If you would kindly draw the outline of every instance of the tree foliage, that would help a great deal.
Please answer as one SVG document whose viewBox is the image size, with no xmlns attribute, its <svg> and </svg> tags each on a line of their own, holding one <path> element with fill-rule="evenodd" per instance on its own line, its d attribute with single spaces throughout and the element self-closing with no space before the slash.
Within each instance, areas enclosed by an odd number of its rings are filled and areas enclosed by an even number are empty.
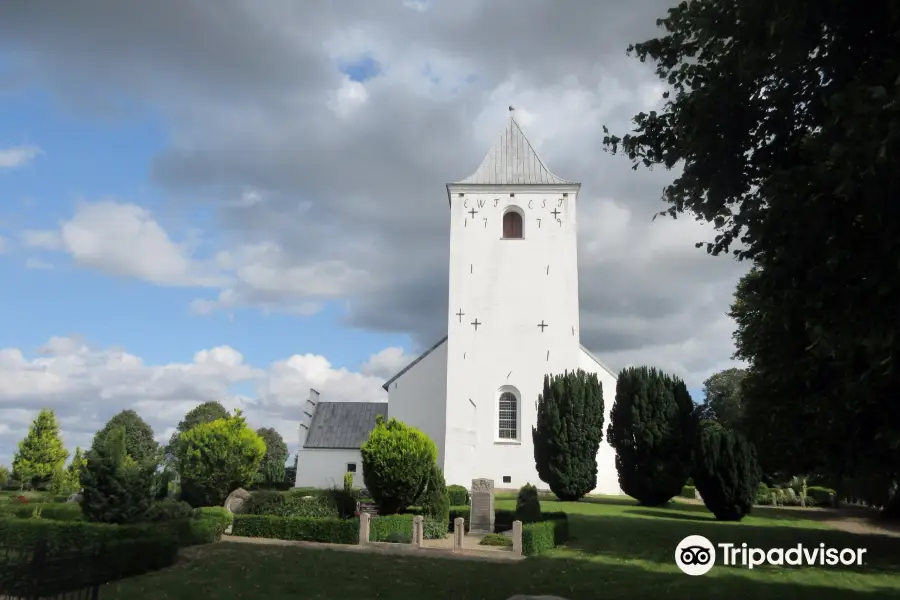
<svg viewBox="0 0 900 600">
<path fill-rule="evenodd" d="M 10 474 L 8 468 L 3 465 L 0 465 L 0 489 L 8 485 L 10 480 Z"/>
<path fill-rule="evenodd" d="M 443 473 L 437 464 L 433 464 L 430 472 L 429 479 L 426 489 L 419 501 L 422 509 L 422 514 L 427 518 L 447 523 L 449 523 L 450 515 L 450 501 L 445 480 Z"/>
<path fill-rule="evenodd" d="M 534 523 L 542 520 L 542 512 L 537 488 L 533 485 L 527 484 L 521 487 L 517 495 L 515 514 L 515 519 L 522 521 L 524 523 Z"/>
<path fill-rule="evenodd" d="M 536 468 L 539 476 L 561 500 L 571 501 L 580 499 L 597 486 L 597 467 L 596 456 L 603 437 L 605 414 L 602 385 L 595 374 L 579 370 L 554 376 L 545 374 L 543 392 L 538 398 L 536 424 L 532 429 Z"/>
<path fill-rule="evenodd" d="M 395 514 L 413 504 L 419 499 L 428 482 L 437 459 L 437 448 L 434 442 L 421 431 L 393 418 L 386 421 L 379 414 L 375 427 L 361 447 L 363 475 L 365 485 L 382 514 Z"/>
<path fill-rule="evenodd" d="M 87 461 L 80 447 L 76 447 L 75 451 L 69 465 L 65 469 L 61 468 L 54 473 L 51 479 L 51 493 L 56 497 L 69 496 L 80 491 L 81 489 L 80 475 L 85 466 Z"/>
<path fill-rule="evenodd" d="M 259 428 L 256 433 L 264 440 L 266 447 L 266 451 L 259 468 L 258 476 L 258 480 L 262 485 L 271 486 L 275 484 L 283 482 L 285 478 L 285 466 L 288 456 L 288 449 L 281 435 L 273 428 Z"/>
<path fill-rule="evenodd" d="M 151 505 L 151 488 L 152 476 L 157 466 L 152 456 L 140 464 L 127 453 L 128 439 L 124 427 L 118 427 L 108 431 L 99 443 L 94 444 L 86 456 L 86 463 L 79 473 L 82 492 L 81 508 L 83 516 L 87 521 L 121 524 L 140 522 L 144 519 Z"/>
<path fill-rule="evenodd" d="M 706 421 L 700 424 L 695 440 L 694 461 L 691 474 L 695 485 L 708 509 L 721 521 L 739 521 L 750 512 L 759 490 L 761 473 L 753 446 L 739 433 L 732 431 L 713 421 Z"/>
<path fill-rule="evenodd" d="M 159 444 L 155 441 L 152 428 L 133 410 L 124 410 L 113 416 L 95 436 L 91 448 L 105 444 L 110 432 L 119 428 L 123 429 L 125 433 L 125 451 L 136 463 L 144 463 L 148 461 L 156 461 L 159 450 Z"/>
<path fill-rule="evenodd" d="M 248 487 L 255 479 L 261 462 L 266 450 L 265 442 L 257 433 L 247 427 L 246 422 L 240 411 L 236 411 L 234 416 L 199 424 L 182 433 L 180 437 L 178 460 L 182 490 L 182 499 L 194 506 L 218 506 L 222 504 L 230 492 L 240 487 Z"/>
<path fill-rule="evenodd" d="M 704 399 L 702 407 L 703 417 L 714 419 L 727 428 L 739 428 L 743 413 L 743 405 L 741 389 L 741 385 L 746 375 L 746 369 L 730 368 L 712 375 L 703 382 L 703 389 Z"/>
<path fill-rule="evenodd" d="M 717 227 L 717 234 L 706 250 L 714 255 L 731 250 L 739 258 L 753 260 L 754 270 L 740 285 L 734 309 L 738 355 L 750 364 L 742 391 L 755 442 L 767 469 L 812 469 L 848 477 L 880 473 L 888 486 L 900 476 L 900 406 L 892 399 L 898 386 L 900 279 L 900 212 L 893 209 L 900 185 L 900 26 L 900 5 L 890 2 L 867 3 L 755 0 L 699 0 L 679 3 L 660 23 L 666 34 L 628 48 L 642 61 L 654 62 L 658 76 L 669 85 L 662 111 L 636 115 L 634 132 L 623 137 L 608 134 L 603 142 L 614 152 L 621 149 L 637 166 L 684 166 L 680 175 L 663 192 L 671 216 L 687 211 Z"/>
<path fill-rule="evenodd" d="M 26 436 L 19 444 L 13 460 L 13 469 L 15 478 L 33 488 L 49 483 L 54 473 L 62 468 L 68 456 L 67 452 L 60 437 L 60 427 L 53 411 L 43 408 L 32 423 Z"/>
<path fill-rule="evenodd" d="M 607 435 L 610 445 L 615 448 L 619 485 L 623 492 L 647 506 L 661 506 L 680 493 L 689 476 L 694 428 L 693 403 L 683 381 L 653 368 L 637 367 L 623 369 L 618 376 L 616 394 Z"/>
<path fill-rule="evenodd" d="M 181 435 L 185 432 L 198 425 L 229 417 L 228 411 L 218 401 L 209 401 L 201 404 L 188 411 L 185 416 L 178 424 L 165 449 L 166 457 L 166 462 L 174 466 L 177 472 L 177 458 L 180 454 L 180 449 L 179 447 Z"/>
</svg>

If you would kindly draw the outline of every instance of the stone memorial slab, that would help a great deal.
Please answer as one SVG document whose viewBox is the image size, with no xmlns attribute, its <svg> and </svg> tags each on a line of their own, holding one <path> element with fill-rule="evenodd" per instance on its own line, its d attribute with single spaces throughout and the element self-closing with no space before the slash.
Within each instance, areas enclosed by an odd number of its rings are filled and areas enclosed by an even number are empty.
<svg viewBox="0 0 900 600">
<path fill-rule="evenodd" d="M 367 501 L 359 501 L 357 503 L 356 512 L 361 514 L 362 513 L 366 513 L 373 517 L 379 516 L 378 506 L 373 502 Z"/>
<path fill-rule="evenodd" d="M 471 497 L 470 520 L 470 533 L 478 535 L 482 535 L 494 532 L 495 513 L 494 512 L 494 482 L 490 479 L 474 479 L 472 482 Z"/>
</svg>

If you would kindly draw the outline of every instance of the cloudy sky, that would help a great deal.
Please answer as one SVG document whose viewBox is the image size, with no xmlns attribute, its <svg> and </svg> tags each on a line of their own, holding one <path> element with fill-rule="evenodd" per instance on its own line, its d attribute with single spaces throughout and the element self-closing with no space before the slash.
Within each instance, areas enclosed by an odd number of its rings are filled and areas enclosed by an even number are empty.
<svg viewBox="0 0 900 600">
<path fill-rule="evenodd" d="M 444 184 L 470 175 L 504 128 L 509 104 L 545 163 L 560 177 L 581 182 L 579 237 L 582 342 L 615 369 L 634 364 L 653 364 L 683 377 L 695 391 L 708 374 L 731 365 L 733 323 L 724 314 L 744 265 L 694 248 L 694 242 L 712 239 L 711 230 L 689 218 L 651 220 L 672 172 L 632 170 L 627 159 L 602 152 L 602 125 L 624 133 L 634 112 L 657 108 L 663 88 L 648 66 L 625 56 L 627 44 L 650 38 L 671 0 L 641 2 L 508 0 L 344 0 L 340 2 L 281 0 L 158 0 L 154 2 L 82 0 L 41 8 L 35 3 L 3 3 L 0 19 L 0 463 L 7 463 L 39 407 L 54 408 L 69 447 L 89 444 L 91 436 L 115 411 L 134 407 L 164 440 L 187 409 L 206 399 L 245 409 L 253 426 L 275 426 L 294 448 L 300 407 L 313 386 L 329 400 L 379 400 L 386 378 L 443 335 L 447 324 L 448 216 Z"/>
</svg>

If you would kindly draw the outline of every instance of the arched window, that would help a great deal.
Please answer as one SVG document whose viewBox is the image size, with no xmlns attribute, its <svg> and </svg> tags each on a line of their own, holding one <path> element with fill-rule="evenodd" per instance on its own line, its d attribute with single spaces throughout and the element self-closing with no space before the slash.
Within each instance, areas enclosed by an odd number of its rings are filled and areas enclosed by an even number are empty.
<svg viewBox="0 0 900 600">
<path fill-rule="evenodd" d="M 506 391 L 502 393 L 499 398 L 498 407 L 498 438 L 502 440 L 518 440 L 518 398 L 514 393 Z"/>
<path fill-rule="evenodd" d="M 521 239 L 523 236 L 523 225 L 521 213 L 511 210 L 504 214 L 503 219 L 503 239 Z"/>
</svg>

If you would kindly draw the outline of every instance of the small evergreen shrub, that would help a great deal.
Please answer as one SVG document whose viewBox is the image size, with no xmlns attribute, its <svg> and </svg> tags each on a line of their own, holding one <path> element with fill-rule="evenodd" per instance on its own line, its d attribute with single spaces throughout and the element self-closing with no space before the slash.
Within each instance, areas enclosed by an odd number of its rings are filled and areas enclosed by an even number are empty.
<svg viewBox="0 0 900 600">
<path fill-rule="evenodd" d="M 314 496 L 310 498 L 291 493 L 287 496 L 280 507 L 278 507 L 276 512 L 253 513 L 254 514 L 267 514 L 279 516 L 290 517 L 323 518 L 336 518 L 341 516 L 334 502 L 329 498 L 325 496 Z"/>
<path fill-rule="evenodd" d="M 696 488 L 691 485 L 684 485 L 680 495 L 681 497 L 695 499 L 696 497 Z"/>
<path fill-rule="evenodd" d="M 361 448 L 363 476 L 366 488 L 371 494 L 382 515 L 395 514 L 412 505 L 419 499 L 427 484 L 437 457 L 437 446 L 426 434 L 393 418 L 386 421 L 379 414 L 374 428 Z"/>
<path fill-rule="evenodd" d="M 514 544 L 511 538 L 502 534 L 491 533 L 486 535 L 479 541 L 479 545 L 503 547 L 510 547 Z"/>
<path fill-rule="evenodd" d="M 831 506 L 833 505 L 836 494 L 835 490 L 830 488 L 819 486 L 811 486 L 807 488 L 807 496 L 815 501 L 816 505 L 823 506 Z"/>
<path fill-rule="evenodd" d="M 343 490 L 350 492 L 353 488 L 353 473 L 345 472 L 343 479 Z"/>
<path fill-rule="evenodd" d="M 240 536 L 340 544 L 357 544 L 359 537 L 359 522 L 355 519 L 284 517 L 265 515 L 238 515 L 234 517 L 233 535 Z"/>
<path fill-rule="evenodd" d="M 173 499 L 158 500 L 153 503 L 148 511 L 144 520 L 148 522 L 161 522 L 192 518 L 193 510 L 190 505 L 184 502 Z"/>
<path fill-rule="evenodd" d="M 443 473 L 435 464 L 431 470 L 428 486 L 423 496 L 421 503 L 422 514 L 426 519 L 430 519 L 445 522 L 449 521 L 450 507 L 450 502 L 445 483 Z"/>
<path fill-rule="evenodd" d="M 234 515 L 223 507 L 203 507 L 195 510 L 192 518 L 188 520 L 188 528 L 189 534 L 181 540 L 182 545 L 186 546 L 204 544 L 219 541 L 227 528 L 233 523 Z"/>
<path fill-rule="evenodd" d="M 120 427 L 111 430 L 101 443 L 96 443 L 86 457 L 86 463 L 80 472 L 80 481 L 83 488 L 82 499 L 80 505 L 85 519 L 94 522 L 122 524 L 136 523 L 144 520 L 152 502 L 151 487 L 156 466 L 154 463 L 136 463 L 125 451 L 126 434 L 124 429 Z"/>
<path fill-rule="evenodd" d="M 468 490 L 464 486 L 458 485 L 449 485 L 447 489 L 450 505 L 454 507 L 461 506 L 468 506 L 470 501 Z"/>
<path fill-rule="evenodd" d="M 516 518 L 515 511 L 510 509 L 495 509 L 495 513 L 494 526 L 495 532 L 503 532 L 512 529 L 512 525 Z"/>
<path fill-rule="evenodd" d="M 464 518 L 464 526 L 466 534 L 469 530 L 470 506 L 452 506 L 449 515 L 448 532 L 453 532 L 454 524 L 456 518 L 460 517 Z"/>
<path fill-rule="evenodd" d="M 83 519 L 80 505 L 76 503 L 35 503 L 31 504 L 0 504 L 0 516 L 8 516 L 16 518 L 30 518 L 35 508 L 40 508 L 42 518 L 59 521 L 78 521 Z"/>
<path fill-rule="evenodd" d="M 250 493 L 250 497 L 248 501 L 242 509 L 242 514 L 263 515 L 281 515 L 285 504 L 285 495 L 277 491 L 271 490 L 258 490 Z"/>
<path fill-rule="evenodd" d="M 537 522 L 541 520 L 541 508 L 537 488 L 530 484 L 526 484 L 518 492 L 515 514 L 515 519 L 527 523 Z"/>
<path fill-rule="evenodd" d="M 693 479 L 706 507 L 721 521 L 739 521 L 750 511 L 758 495 L 761 473 L 753 446 L 741 434 L 726 429 L 716 422 L 708 421 L 701 424 L 695 440 Z"/>
<path fill-rule="evenodd" d="M 336 487 L 325 491 L 324 496 L 336 512 L 340 518 L 351 518 L 355 516 L 357 504 L 359 497 L 357 492 L 351 488 L 338 488 Z"/>
</svg>

